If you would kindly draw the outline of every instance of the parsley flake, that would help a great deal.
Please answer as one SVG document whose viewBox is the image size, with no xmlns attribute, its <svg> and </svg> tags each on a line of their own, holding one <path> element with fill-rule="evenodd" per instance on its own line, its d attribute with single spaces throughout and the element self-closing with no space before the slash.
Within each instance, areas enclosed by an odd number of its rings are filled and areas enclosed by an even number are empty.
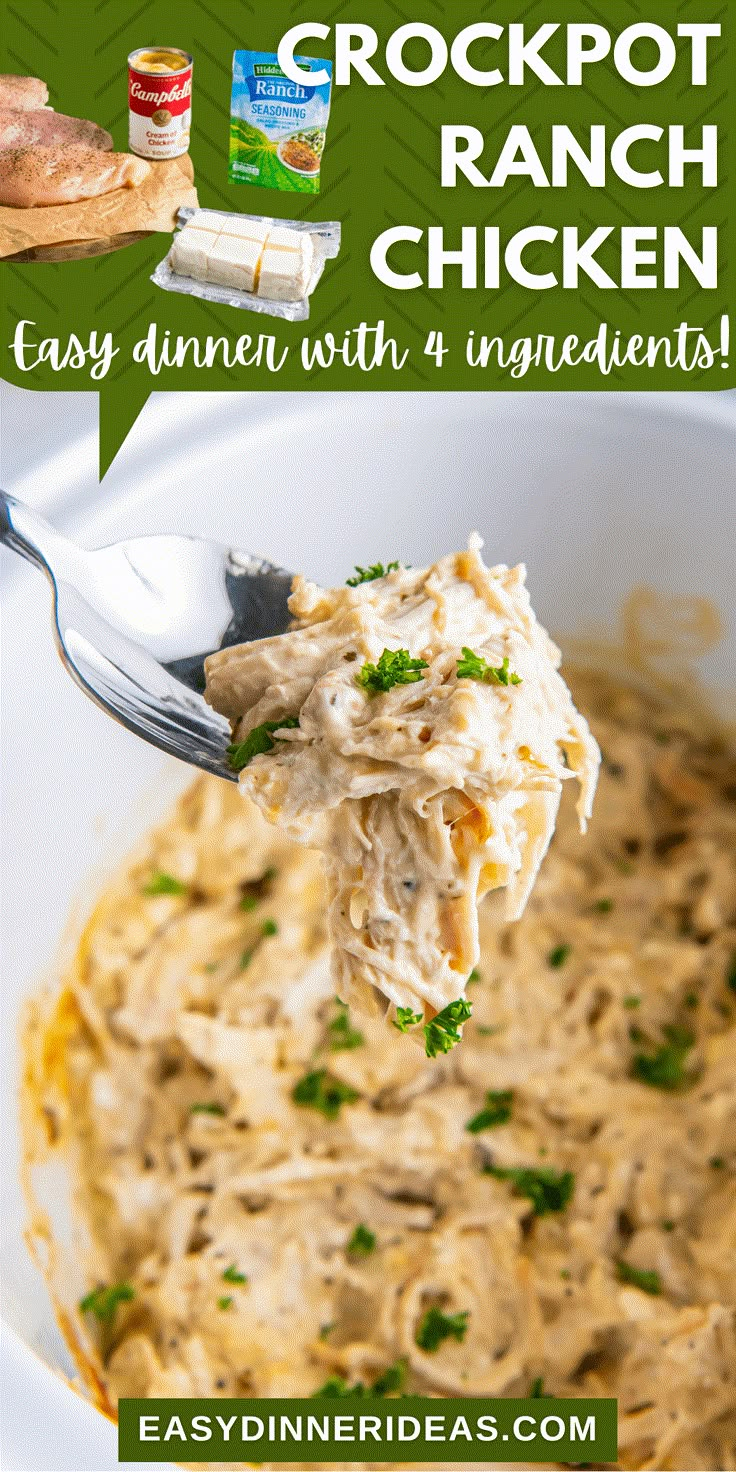
<svg viewBox="0 0 736 1472">
<path fill-rule="evenodd" d="M 446 1315 L 438 1308 L 433 1306 L 426 1311 L 419 1324 L 415 1336 L 415 1344 L 425 1351 L 433 1353 L 437 1351 L 442 1342 L 449 1338 L 454 1338 L 458 1343 L 462 1343 L 467 1332 L 469 1311 L 464 1311 L 451 1315 Z"/>
<path fill-rule="evenodd" d="M 238 1270 L 236 1263 L 232 1263 L 229 1267 L 225 1269 L 222 1275 L 223 1280 L 229 1283 L 241 1285 L 248 1282 L 247 1276 Z"/>
<path fill-rule="evenodd" d="M 222 1296 L 217 1299 L 217 1306 L 219 1310 L 226 1311 L 231 1308 L 234 1300 L 232 1296 Z"/>
<path fill-rule="evenodd" d="M 423 679 L 422 671 L 428 667 L 427 662 L 421 659 L 412 658 L 406 649 L 395 651 L 384 649 L 377 664 L 366 662 L 355 676 L 356 682 L 370 694 L 385 693 L 395 686 L 413 684 Z"/>
<path fill-rule="evenodd" d="M 313 1108 L 324 1115 L 326 1119 L 333 1121 L 337 1119 L 343 1104 L 356 1102 L 360 1096 L 356 1091 L 324 1069 L 309 1072 L 295 1086 L 292 1092 L 292 1099 L 297 1104 Z"/>
<path fill-rule="evenodd" d="M 735 952 L 731 959 L 730 965 L 726 977 L 726 984 L 729 989 L 736 993 L 736 954 Z"/>
<path fill-rule="evenodd" d="M 572 949 L 570 945 L 562 944 L 555 948 L 549 953 L 547 958 L 549 966 L 554 969 L 559 969 L 565 964 L 569 957 Z"/>
<path fill-rule="evenodd" d="M 353 1232 L 348 1242 L 346 1250 L 349 1255 L 366 1257 L 371 1254 L 375 1249 L 377 1241 L 376 1235 L 361 1222 Z"/>
<path fill-rule="evenodd" d="M 213 1101 L 194 1102 L 190 1107 L 190 1113 L 195 1115 L 200 1114 L 220 1117 L 225 1116 L 226 1112 L 224 1106 L 217 1102 Z"/>
<path fill-rule="evenodd" d="M 564 1210 L 574 1195 L 575 1177 L 571 1171 L 559 1172 L 550 1167 L 528 1168 L 502 1168 L 488 1164 L 483 1167 L 484 1172 L 500 1180 L 511 1182 L 517 1194 L 529 1198 L 535 1215 L 540 1216 Z"/>
<path fill-rule="evenodd" d="M 284 730 L 299 728 L 299 717 L 285 717 L 280 720 L 267 722 L 253 729 L 242 742 L 231 744 L 227 749 L 227 757 L 230 768 L 235 772 L 241 772 L 257 755 L 269 753 L 275 746 L 274 733 Z"/>
<path fill-rule="evenodd" d="M 510 670 L 510 662 L 508 657 L 504 657 L 501 666 L 495 668 L 488 665 L 484 657 L 478 655 L 470 649 L 463 647 L 462 652 L 462 658 L 457 661 L 457 675 L 458 679 L 467 678 L 482 682 L 506 687 L 522 684 L 522 678 Z"/>
<path fill-rule="evenodd" d="M 379 562 L 366 568 L 356 565 L 355 570 L 356 576 L 346 579 L 346 586 L 354 587 L 380 579 L 392 572 L 398 570 L 400 565 L 398 561 L 393 561 L 385 566 Z"/>
<path fill-rule="evenodd" d="M 616 1262 L 617 1275 L 620 1282 L 633 1286 L 650 1295 L 655 1296 L 659 1295 L 662 1290 L 660 1274 L 654 1270 L 639 1270 L 619 1258 Z"/>
<path fill-rule="evenodd" d="M 467 1122 L 465 1127 L 466 1131 L 474 1134 L 505 1124 L 510 1120 L 512 1112 L 513 1091 L 489 1091 L 486 1095 L 486 1107 Z"/>
<path fill-rule="evenodd" d="M 465 998 L 459 998 L 440 1011 L 434 1019 L 424 1025 L 426 1057 L 434 1058 L 441 1054 L 446 1054 L 462 1040 L 462 1025 L 472 1016 L 472 1004 Z"/>
<path fill-rule="evenodd" d="M 94 1314 L 100 1322 L 112 1322 L 119 1304 L 133 1300 L 136 1293 L 130 1284 L 123 1282 L 107 1286 L 101 1286 L 93 1290 L 80 1300 L 79 1307 L 82 1313 L 90 1312 Z"/>
<path fill-rule="evenodd" d="M 277 922 L 271 918 L 266 918 L 262 924 L 262 935 L 265 937 L 272 937 L 277 935 L 279 930 Z"/>
<path fill-rule="evenodd" d="M 544 1377 L 537 1377 L 531 1384 L 528 1394 L 529 1398 L 554 1398 L 550 1392 L 546 1392 L 544 1388 Z"/>
<path fill-rule="evenodd" d="M 166 872 L 155 871 L 143 889 L 143 893 L 147 896 L 172 895 L 183 895 L 187 893 L 187 886 L 182 882 Z"/>
<path fill-rule="evenodd" d="M 338 1010 L 337 1014 L 328 1024 L 329 1045 L 332 1052 L 351 1051 L 363 1045 L 365 1041 L 364 1034 L 351 1026 L 349 1007 L 338 998 L 334 998 Z"/>
<path fill-rule="evenodd" d="M 694 1043 L 693 1035 L 686 1029 L 675 1026 L 664 1027 L 665 1042 L 652 1053 L 640 1052 L 634 1055 L 632 1063 L 632 1075 L 646 1085 L 668 1091 L 674 1091 L 685 1087 L 689 1081 L 686 1065 L 687 1056 Z"/>
<path fill-rule="evenodd" d="M 399 1006 L 397 1009 L 397 1016 L 393 1023 L 394 1027 L 402 1033 L 406 1033 L 408 1029 L 421 1023 L 423 1014 L 418 1012 L 414 1012 L 412 1008 Z"/>
<path fill-rule="evenodd" d="M 405 1360 L 399 1360 L 385 1370 L 374 1382 L 372 1388 L 372 1393 L 377 1396 L 383 1397 L 393 1394 L 401 1393 L 405 1382 L 407 1370 L 407 1364 Z"/>
<path fill-rule="evenodd" d="M 335 1398 L 375 1396 L 382 1397 L 401 1392 L 405 1380 L 407 1367 L 405 1361 L 401 1360 L 390 1366 L 376 1379 L 371 1387 L 366 1387 L 361 1381 L 349 1386 L 345 1378 L 337 1374 L 329 1377 L 322 1387 L 313 1393 L 311 1398 Z"/>
</svg>

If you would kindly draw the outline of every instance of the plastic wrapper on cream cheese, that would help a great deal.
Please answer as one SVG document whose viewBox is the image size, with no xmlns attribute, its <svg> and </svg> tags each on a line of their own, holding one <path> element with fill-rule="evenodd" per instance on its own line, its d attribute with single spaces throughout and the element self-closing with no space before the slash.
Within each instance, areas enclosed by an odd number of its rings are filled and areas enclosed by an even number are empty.
<svg viewBox="0 0 736 1472">
<path fill-rule="evenodd" d="M 340 222 L 315 223 L 186 207 L 178 212 L 179 227 L 166 258 L 158 265 L 150 280 L 165 290 L 195 296 L 214 303 L 231 306 L 292 321 L 305 321 L 309 316 L 309 299 L 321 279 L 326 261 L 338 257 L 341 241 Z M 304 237 L 304 244 L 295 263 L 292 237 Z M 204 279 L 205 272 L 214 268 L 221 282 Z M 277 299 L 281 289 L 296 299 Z M 184 274 L 182 264 L 196 274 Z M 264 294 L 264 288 L 273 290 L 274 296 Z M 186 229 L 186 250 L 181 242 Z"/>
</svg>

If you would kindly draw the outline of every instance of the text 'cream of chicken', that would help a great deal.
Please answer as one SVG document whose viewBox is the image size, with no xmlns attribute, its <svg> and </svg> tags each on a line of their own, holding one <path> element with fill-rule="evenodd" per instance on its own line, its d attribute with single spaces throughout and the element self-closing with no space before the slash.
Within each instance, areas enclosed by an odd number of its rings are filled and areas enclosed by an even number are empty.
<svg viewBox="0 0 736 1472">
<path fill-rule="evenodd" d="M 534 615 L 525 586 L 525 568 L 485 567 L 476 536 L 467 551 L 446 557 L 427 569 L 370 567 L 344 588 L 327 591 L 296 577 L 289 606 L 295 620 L 290 633 L 219 652 L 207 661 L 207 699 L 234 723 L 231 759 L 245 792 L 292 838 L 324 852 L 336 987 L 367 1003 L 379 991 L 399 1008 L 438 1013 L 460 998 L 479 956 L 477 902 L 490 890 L 506 888 L 506 919 L 521 915 L 555 827 L 563 782 L 576 776 L 580 782 L 579 815 L 582 828 L 591 812 L 599 764 L 599 751 L 559 672 L 560 653 Z"/>
</svg>

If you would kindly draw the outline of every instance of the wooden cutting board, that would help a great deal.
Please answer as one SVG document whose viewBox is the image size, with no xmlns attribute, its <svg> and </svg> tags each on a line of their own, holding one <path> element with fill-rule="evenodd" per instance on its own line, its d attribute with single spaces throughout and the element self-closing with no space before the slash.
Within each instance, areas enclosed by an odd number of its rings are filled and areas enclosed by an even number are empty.
<svg viewBox="0 0 736 1472">
<path fill-rule="evenodd" d="M 152 163 L 149 175 L 138 188 L 118 189 L 100 197 L 71 204 L 23 209 L 0 205 L 0 258 L 20 260 L 64 260 L 102 254 L 122 248 L 155 232 L 174 232 L 178 210 L 183 206 L 198 206 L 198 200 L 191 159 L 185 155 L 177 159 Z"/>
</svg>

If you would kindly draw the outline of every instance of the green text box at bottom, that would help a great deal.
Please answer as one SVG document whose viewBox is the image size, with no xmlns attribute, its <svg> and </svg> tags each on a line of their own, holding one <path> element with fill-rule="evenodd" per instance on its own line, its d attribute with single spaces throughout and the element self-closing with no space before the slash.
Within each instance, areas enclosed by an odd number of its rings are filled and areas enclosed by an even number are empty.
<svg viewBox="0 0 736 1472">
<path fill-rule="evenodd" d="M 386 1400 L 357 1397 L 298 1399 L 122 1399 L 119 1404 L 119 1456 L 121 1461 L 155 1461 L 269 1463 L 317 1462 L 341 1464 L 364 1461 L 398 1463 L 465 1462 L 580 1463 L 617 1461 L 617 1402 L 599 1398 L 560 1399 L 549 1397 L 519 1399 L 433 1399 L 410 1397 Z"/>
</svg>

